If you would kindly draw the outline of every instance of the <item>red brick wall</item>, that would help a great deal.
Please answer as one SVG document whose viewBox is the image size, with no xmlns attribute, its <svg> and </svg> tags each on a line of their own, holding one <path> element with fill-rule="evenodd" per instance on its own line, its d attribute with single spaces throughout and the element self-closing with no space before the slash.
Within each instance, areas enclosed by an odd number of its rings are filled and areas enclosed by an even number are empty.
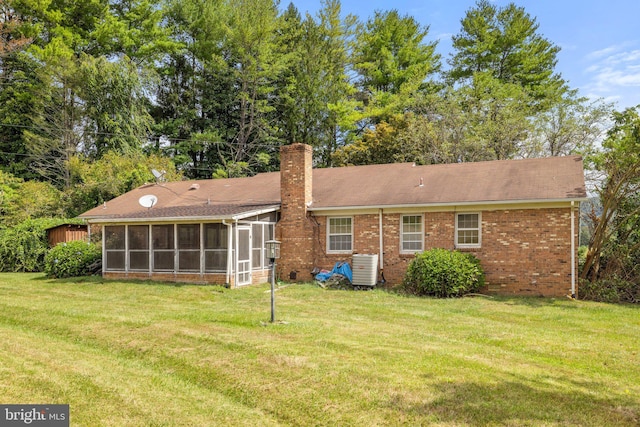
<svg viewBox="0 0 640 427">
<path fill-rule="evenodd" d="M 203 284 L 215 284 L 224 285 L 226 281 L 226 275 L 223 273 L 209 273 L 201 275 L 198 273 L 171 273 L 149 272 L 127 272 L 110 271 L 104 272 L 102 276 L 106 279 L 119 279 L 150 280 L 168 282 L 184 283 Z M 230 284 L 233 288 L 233 274 L 231 278 L 232 283 Z M 258 283 L 264 282 L 263 280 Z"/>
<path fill-rule="evenodd" d="M 226 273 L 207 273 L 203 274 L 195 273 L 148 272 L 128 272 L 110 271 L 102 273 L 105 279 L 120 279 L 149 280 L 180 283 L 205 284 L 209 285 L 213 284 L 226 285 Z M 270 270 L 254 270 L 252 273 L 252 284 L 259 284 L 267 282 L 270 277 Z M 234 274 L 231 274 L 229 286 L 232 288 L 236 287 Z"/>
<path fill-rule="evenodd" d="M 546 209 L 486 211 L 482 213 L 482 248 L 474 253 L 481 261 L 486 272 L 488 291 L 504 294 L 563 296 L 571 294 L 571 208 L 566 208 Z M 577 251 L 578 238 L 576 222 L 575 247 Z"/>
<path fill-rule="evenodd" d="M 480 259 L 486 274 L 487 284 L 485 291 L 492 293 L 543 296 L 562 296 L 571 294 L 571 275 L 570 208 L 553 208 L 482 211 L 482 247 L 475 249 L 459 249 L 465 252 L 471 252 Z M 388 287 L 401 283 L 408 264 L 414 256 L 400 253 L 400 214 L 383 214 L 384 246 L 384 275 Z M 450 212 L 424 213 L 425 250 L 436 248 L 454 249 L 455 229 L 455 212 Z M 367 254 L 379 253 L 379 214 L 353 215 L 354 253 Z M 319 216 L 315 218 L 314 266 L 329 269 L 338 261 L 351 261 L 351 254 L 326 254 L 326 229 L 327 217 Z M 576 232 L 574 239 L 577 249 L 578 227 L 576 222 Z"/>
</svg>

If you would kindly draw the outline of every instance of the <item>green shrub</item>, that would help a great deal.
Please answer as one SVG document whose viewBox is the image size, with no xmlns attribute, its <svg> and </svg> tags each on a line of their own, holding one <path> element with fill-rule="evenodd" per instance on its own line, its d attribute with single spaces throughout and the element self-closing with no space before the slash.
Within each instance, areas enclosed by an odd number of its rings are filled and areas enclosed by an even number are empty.
<svg viewBox="0 0 640 427">
<path fill-rule="evenodd" d="M 640 303 L 640 284 L 631 282 L 617 277 L 611 277 L 597 280 L 593 282 L 585 280 L 580 282 L 579 291 L 579 295 L 580 299 L 602 302 L 613 303 Z"/>
<path fill-rule="evenodd" d="M 0 271 L 5 272 L 39 272 L 43 271 L 43 264 L 45 255 L 49 249 L 46 231 L 49 228 L 68 222 L 73 222 L 66 219 L 53 219 L 42 218 L 38 219 L 30 219 L 22 222 L 13 227 L 0 230 Z"/>
<path fill-rule="evenodd" d="M 99 247 L 94 244 L 87 243 L 82 241 L 73 241 L 66 243 L 60 243 L 50 250 L 45 259 L 45 272 L 49 277 L 58 278 L 63 278 L 85 276 L 91 274 L 91 266 L 101 259 L 101 251 Z"/>
<path fill-rule="evenodd" d="M 479 260 L 471 254 L 464 253 L 442 249 L 434 249 L 417 254 L 408 267 L 403 283 L 403 289 L 409 293 L 424 296 L 447 297 L 456 297 L 477 291 L 484 285 L 484 273 Z"/>
</svg>

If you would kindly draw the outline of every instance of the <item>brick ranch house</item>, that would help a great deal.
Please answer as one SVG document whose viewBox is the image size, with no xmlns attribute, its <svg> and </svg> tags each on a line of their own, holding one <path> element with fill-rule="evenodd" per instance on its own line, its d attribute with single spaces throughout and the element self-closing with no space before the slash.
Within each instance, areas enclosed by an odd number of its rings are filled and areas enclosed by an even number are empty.
<svg viewBox="0 0 640 427">
<path fill-rule="evenodd" d="M 93 226 L 102 226 L 103 274 L 104 278 L 131 278 L 186 282 L 226 284 L 233 287 L 268 281 L 269 263 L 265 256 L 265 241 L 275 238 L 281 241 L 281 257 L 277 263 L 279 278 L 309 282 L 314 267 L 330 269 L 337 261 L 351 261 L 354 254 L 378 254 L 379 277 L 384 277 L 387 285 L 399 284 L 414 253 L 432 248 L 443 248 L 473 253 L 480 259 L 486 274 L 487 292 L 518 295 L 559 296 L 576 294 L 576 277 L 579 205 L 586 197 L 582 159 L 576 156 L 419 166 L 409 163 L 312 169 L 312 148 L 301 143 L 281 147 L 281 171 L 242 178 L 156 183 L 144 185 L 80 215 Z"/>
</svg>

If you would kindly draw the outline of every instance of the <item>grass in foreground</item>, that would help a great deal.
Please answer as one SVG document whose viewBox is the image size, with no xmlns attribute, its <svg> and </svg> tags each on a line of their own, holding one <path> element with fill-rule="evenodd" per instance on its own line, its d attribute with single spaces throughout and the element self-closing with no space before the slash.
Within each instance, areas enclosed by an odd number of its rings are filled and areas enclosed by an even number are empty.
<svg viewBox="0 0 640 427">
<path fill-rule="evenodd" d="M 101 426 L 252 425 L 638 425 L 640 418 L 640 308 L 565 300 L 542 299 L 470 298 L 447 300 L 409 298 L 382 292 L 327 291 L 307 285 L 288 285 L 277 292 L 276 315 L 279 322 L 271 325 L 268 285 L 234 290 L 212 287 L 101 281 L 95 278 L 77 281 L 54 281 L 38 275 L 4 274 L 0 276 L 0 403 L 70 403 L 72 425 Z"/>
</svg>

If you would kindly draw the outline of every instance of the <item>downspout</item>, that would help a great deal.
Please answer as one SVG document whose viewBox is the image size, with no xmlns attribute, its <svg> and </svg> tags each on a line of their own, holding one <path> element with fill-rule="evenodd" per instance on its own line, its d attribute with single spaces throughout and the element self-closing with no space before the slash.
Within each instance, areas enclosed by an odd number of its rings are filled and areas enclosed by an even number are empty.
<svg viewBox="0 0 640 427">
<path fill-rule="evenodd" d="M 575 288 L 576 282 L 575 253 L 576 253 L 575 249 L 575 218 L 574 201 L 571 201 L 571 298 L 576 299 L 576 292 Z"/>
<path fill-rule="evenodd" d="M 233 232 L 232 224 L 227 222 L 223 218 L 222 223 L 223 225 L 227 226 L 227 233 L 228 237 L 227 246 L 227 262 L 225 283 L 230 287 L 230 278 L 232 266 L 232 230 Z"/>
<path fill-rule="evenodd" d="M 384 277 L 384 254 L 383 231 L 383 210 L 381 207 L 379 210 L 379 257 L 380 281 L 383 285 L 386 281 Z"/>
</svg>

